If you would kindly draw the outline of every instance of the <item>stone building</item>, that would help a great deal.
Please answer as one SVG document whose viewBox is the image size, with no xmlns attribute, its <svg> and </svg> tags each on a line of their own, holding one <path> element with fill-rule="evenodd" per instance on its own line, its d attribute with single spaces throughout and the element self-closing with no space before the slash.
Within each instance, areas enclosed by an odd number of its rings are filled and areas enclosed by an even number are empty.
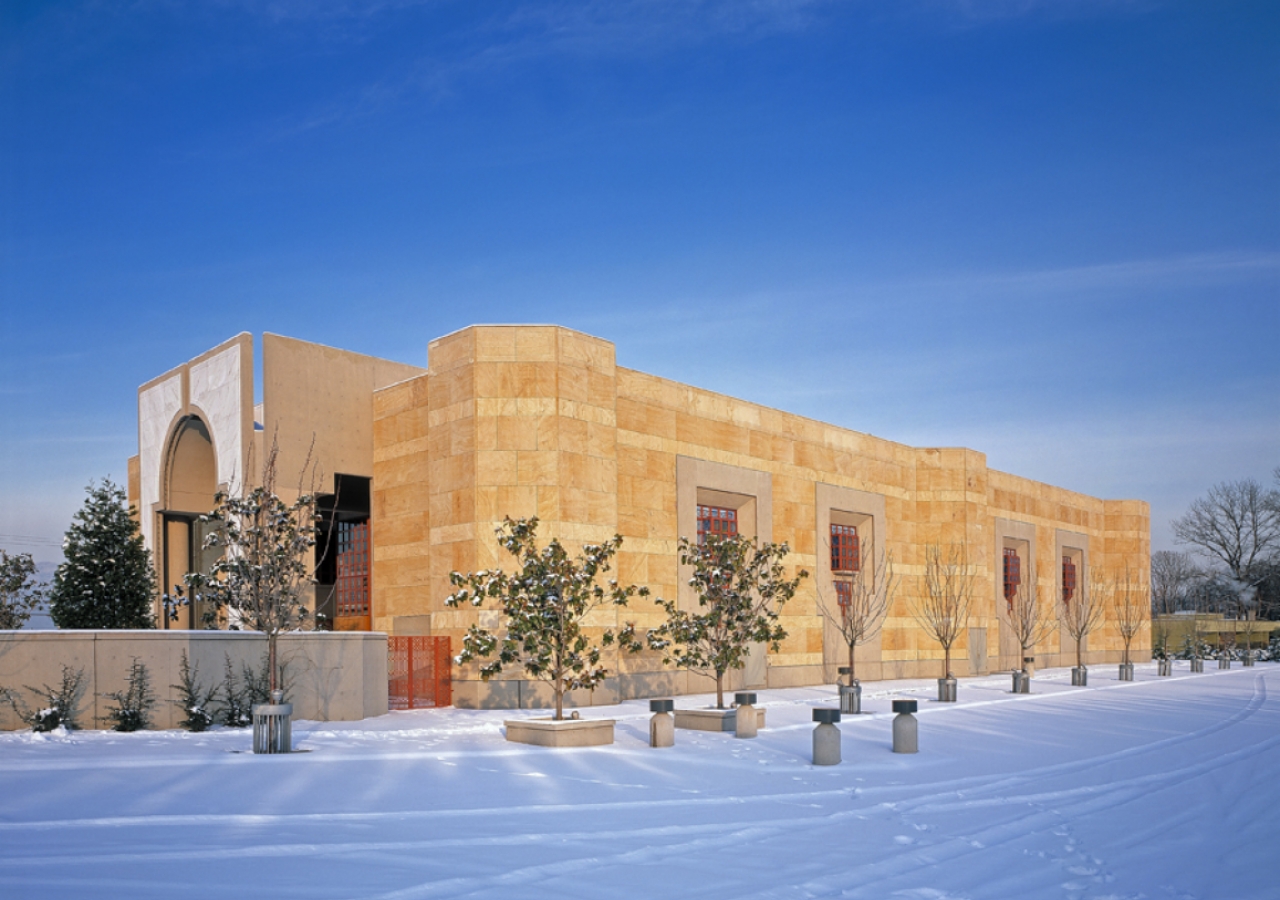
<svg viewBox="0 0 1280 900">
<path fill-rule="evenodd" d="M 262 394 L 254 401 L 254 339 L 240 335 L 139 388 L 139 454 L 129 461 L 129 487 L 164 587 L 201 564 L 199 513 L 209 510 L 216 489 L 239 486 L 274 438 L 286 482 L 311 453 L 319 465 L 321 498 L 327 551 L 318 562 L 316 606 L 337 629 L 451 636 L 455 646 L 477 616 L 493 625 L 494 613 L 444 607 L 451 571 L 468 572 L 505 563 L 493 532 L 504 517 L 539 516 L 541 537 L 557 536 L 569 546 L 623 535 L 615 573 L 621 582 L 647 585 L 653 594 L 695 604 L 677 564 L 677 540 L 712 526 L 791 545 L 790 565 L 812 573 L 781 617 L 789 636 L 777 653 L 754 652 L 737 685 L 755 687 L 832 683 L 846 653 L 822 609 L 839 615 L 840 546 L 851 540 L 890 553 L 901 583 L 879 634 L 858 651 L 858 670 L 863 679 L 940 676 L 942 653 L 912 617 L 928 545 L 959 547 L 977 580 L 975 609 L 953 655 L 959 676 L 1013 669 L 1021 654 L 1010 630 L 1006 596 L 1010 578 L 1021 580 L 1051 605 L 1068 583 L 1084 584 L 1092 569 L 1112 578 L 1127 575 L 1145 593 L 1149 570 L 1149 510 L 1145 501 L 1099 499 L 987 468 L 984 454 L 969 449 L 911 447 L 620 367 L 608 341 L 556 326 L 473 326 L 430 342 L 426 369 L 267 334 L 262 337 Z M 668 669 L 653 653 L 609 658 L 616 676 L 577 704 L 710 690 L 713 683 L 701 675 Z M 468 666 L 453 673 L 457 706 L 528 706 L 546 703 L 547 690 L 514 674 L 485 684 Z M 1088 663 L 1116 661 L 1122 646 L 1111 617 L 1088 639 Z M 642 628 L 662 621 L 659 608 L 644 600 L 598 617 L 600 629 L 631 620 Z M 1038 665 L 1072 664 L 1075 652 L 1066 635 L 1055 631 L 1035 648 Z M 1145 628 L 1135 647 L 1140 658 L 1150 654 Z"/>
</svg>

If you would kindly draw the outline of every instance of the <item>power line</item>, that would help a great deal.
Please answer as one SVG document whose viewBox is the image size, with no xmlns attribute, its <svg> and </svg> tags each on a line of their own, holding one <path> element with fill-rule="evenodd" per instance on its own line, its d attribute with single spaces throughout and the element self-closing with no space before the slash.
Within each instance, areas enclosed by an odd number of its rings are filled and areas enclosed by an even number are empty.
<svg viewBox="0 0 1280 900">
<path fill-rule="evenodd" d="M 62 547 L 63 541 L 59 539 L 54 539 L 46 537 L 26 535 L 8 534 L 0 534 L 0 541 L 32 545 Z"/>
</svg>

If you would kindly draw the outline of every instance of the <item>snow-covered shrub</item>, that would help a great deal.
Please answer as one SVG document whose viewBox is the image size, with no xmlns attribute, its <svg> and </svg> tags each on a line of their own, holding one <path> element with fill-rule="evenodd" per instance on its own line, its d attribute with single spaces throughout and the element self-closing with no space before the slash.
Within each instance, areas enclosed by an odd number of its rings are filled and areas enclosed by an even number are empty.
<svg viewBox="0 0 1280 900">
<path fill-rule="evenodd" d="M 235 672 L 229 655 L 225 655 L 225 671 L 223 683 L 220 688 L 222 695 L 221 708 L 217 717 L 223 725 L 231 727 L 246 727 L 252 723 L 252 706 L 270 703 L 270 656 L 265 654 L 260 667 L 256 669 L 247 663 L 242 663 L 239 677 Z M 287 672 L 287 665 L 279 665 L 277 672 L 277 686 L 285 693 L 286 703 L 290 688 Z"/>
<path fill-rule="evenodd" d="M 139 658 L 133 657 L 126 687 L 124 691 L 111 692 L 103 695 L 106 699 L 114 701 L 114 705 L 108 707 L 107 716 L 113 723 L 112 730 L 126 732 L 142 730 L 150 727 L 150 710 L 156 705 L 156 699 L 151 689 L 149 671 Z"/>
<path fill-rule="evenodd" d="M 230 727 L 247 727 L 251 722 L 251 704 L 246 686 L 238 683 L 229 654 L 225 654 L 225 674 L 221 687 L 222 699 L 219 717 L 223 725 Z"/>
<path fill-rule="evenodd" d="M 185 649 L 180 661 L 180 684 L 170 686 L 179 693 L 180 700 L 171 701 L 180 706 L 186 717 L 179 722 L 181 727 L 194 732 L 203 732 L 215 723 L 214 706 L 220 687 L 216 684 L 207 687 L 200 684 L 198 680 L 198 667 L 190 665 Z"/>
<path fill-rule="evenodd" d="M 60 727 L 70 730 L 78 728 L 78 705 L 83 691 L 84 669 L 72 670 L 69 666 L 63 665 L 60 685 L 56 689 L 47 685 L 37 688 L 27 685 L 26 689 L 37 696 L 39 708 L 33 711 L 14 692 L 6 690 L 2 692 L 18 717 L 36 732 L 50 732 Z"/>
<path fill-rule="evenodd" d="M 1203 639 L 1198 642 L 1198 652 L 1196 648 L 1196 642 L 1191 635 L 1184 636 L 1183 645 L 1174 657 L 1178 659 L 1190 659 L 1194 658 L 1207 659 L 1214 658 L 1217 652 L 1213 645 Z"/>
</svg>

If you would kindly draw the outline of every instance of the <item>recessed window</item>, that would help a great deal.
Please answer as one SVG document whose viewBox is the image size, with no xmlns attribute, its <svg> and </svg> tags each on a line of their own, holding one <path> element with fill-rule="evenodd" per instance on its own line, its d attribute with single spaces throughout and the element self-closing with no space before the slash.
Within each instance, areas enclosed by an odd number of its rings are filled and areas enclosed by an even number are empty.
<svg viewBox="0 0 1280 900">
<path fill-rule="evenodd" d="M 1003 552 L 1003 590 L 1006 601 L 1011 605 L 1021 583 L 1021 562 L 1017 551 L 1012 548 L 1005 548 Z"/>
<path fill-rule="evenodd" d="M 697 538 L 700 545 L 705 543 L 708 535 L 712 535 L 721 538 L 737 536 L 738 532 L 737 510 L 727 508 L 700 504 L 697 508 Z"/>
<path fill-rule="evenodd" d="M 369 568 L 369 521 L 365 520 L 357 522 L 339 522 L 337 533 L 338 542 L 336 589 L 336 604 L 338 617 L 368 616 L 370 611 Z"/>
<path fill-rule="evenodd" d="M 860 569 L 860 549 L 858 532 L 856 526 L 836 524 L 832 523 L 830 527 L 830 537 L 831 569 L 833 573 L 857 573 Z"/>
<path fill-rule="evenodd" d="M 1073 598 L 1077 588 L 1077 569 L 1075 561 L 1069 556 L 1064 555 L 1062 561 L 1062 595 L 1064 604 L 1069 604 Z"/>
</svg>

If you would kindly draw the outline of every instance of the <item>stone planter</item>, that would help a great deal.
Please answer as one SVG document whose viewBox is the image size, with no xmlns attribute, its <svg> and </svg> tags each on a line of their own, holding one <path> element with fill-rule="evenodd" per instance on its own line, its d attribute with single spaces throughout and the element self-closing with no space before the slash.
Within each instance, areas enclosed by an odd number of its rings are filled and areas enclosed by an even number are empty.
<svg viewBox="0 0 1280 900">
<path fill-rule="evenodd" d="M 1163 659 L 1158 661 L 1158 676 L 1171 676 L 1172 672 L 1172 661 L 1168 659 Z"/>
<path fill-rule="evenodd" d="M 1088 673 L 1086 667 L 1081 666 L 1077 667 L 1073 667 L 1071 671 L 1072 680 L 1071 682 L 1073 686 L 1087 686 L 1087 677 Z"/>
<path fill-rule="evenodd" d="M 558 720 L 540 718 L 536 719 L 506 720 L 506 739 L 510 741 L 548 747 L 577 747 L 609 745 L 614 743 L 614 730 L 615 720 L 607 719 L 596 720 L 580 719 L 568 719 Z"/>
<path fill-rule="evenodd" d="M 957 702 L 957 680 L 953 677 L 938 678 L 938 702 Z"/>
<path fill-rule="evenodd" d="M 1119 680 L 1132 682 L 1134 679 L 1134 667 L 1132 663 L 1121 663 L 1119 666 Z"/>
<path fill-rule="evenodd" d="M 684 710 L 680 709 L 675 710 L 675 727 L 693 730 L 720 732 L 736 732 L 736 709 L 722 709 L 709 708 L 703 709 Z M 757 719 L 757 728 L 765 728 L 765 709 L 754 709 Z"/>
<path fill-rule="evenodd" d="M 1197 658 L 1193 658 L 1190 662 L 1190 671 L 1194 673 L 1203 673 L 1204 669 L 1204 663 L 1203 659 Z"/>
<path fill-rule="evenodd" d="M 855 681 L 854 685 L 839 685 L 840 713 L 848 715 L 861 714 L 861 706 L 862 688 L 860 683 Z"/>
</svg>

